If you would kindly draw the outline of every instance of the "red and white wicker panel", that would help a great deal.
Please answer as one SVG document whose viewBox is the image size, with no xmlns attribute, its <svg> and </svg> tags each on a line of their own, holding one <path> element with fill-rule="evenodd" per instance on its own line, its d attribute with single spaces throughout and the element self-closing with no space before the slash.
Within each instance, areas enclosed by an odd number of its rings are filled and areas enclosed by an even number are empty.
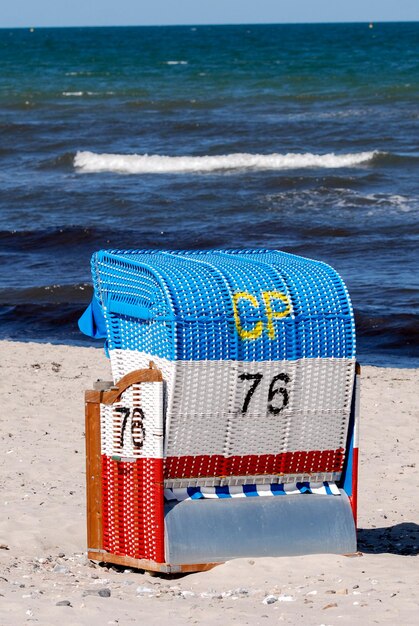
<svg viewBox="0 0 419 626">
<path fill-rule="evenodd" d="M 100 404 L 101 426 L 103 527 L 104 549 L 113 554 L 164 562 L 163 462 L 163 382 L 144 382 L 130 386 L 113 405 Z"/>
<path fill-rule="evenodd" d="M 292 361 L 237 362 L 233 361 L 170 361 L 153 357 L 166 382 L 165 415 L 165 444 L 164 449 L 166 486 L 178 486 L 208 484 L 208 477 L 222 477 L 223 484 L 239 484 L 252 476 L 257 483 L 280 478 L 285 482 L 293 481 L 296 477 L 313 481 L 338 480 L 343 464 L 351 402 L 355 363 L 353 359 L 304 359 Z M 134 369 L 144 366 L 150 359 L 150 355 L 124 350 L 110 352 L 113 365 Z"/>
</svg>

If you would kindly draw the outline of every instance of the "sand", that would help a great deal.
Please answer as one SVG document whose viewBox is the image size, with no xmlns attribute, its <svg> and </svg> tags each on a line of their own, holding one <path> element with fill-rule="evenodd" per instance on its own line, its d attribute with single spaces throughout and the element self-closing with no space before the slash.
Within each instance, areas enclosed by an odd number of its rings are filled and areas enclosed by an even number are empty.
<svg viewBox="0 0 419 626">
<path fill-rule="evenodd" d="M 84 414 L 83 392 L 98 378 L 110 379 L 110 366 L 101 349 L 8 342 L 0 342 L 1 392 L 0 481 L 0 626 L 38 623 L 45 625 L 130 624 L 268 624 L 273 623 L 326 625 L 351 624 L 417 624 L 419 619 L 419 480 L 418 476 L 419 452 L 418 370 L 363 367 L 361 406 L 359 524 L 359 556 L 349 557 L 330 555 L 234 560 L 206 572 L 180 577 L 165 578 L 134 571 L 101 566 L 87 560 L 85 551 Z"/>
</svg>

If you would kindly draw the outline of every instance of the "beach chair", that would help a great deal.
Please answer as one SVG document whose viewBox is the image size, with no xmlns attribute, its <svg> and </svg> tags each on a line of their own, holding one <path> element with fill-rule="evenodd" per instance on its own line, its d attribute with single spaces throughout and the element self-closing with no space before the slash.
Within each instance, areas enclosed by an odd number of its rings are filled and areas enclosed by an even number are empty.
<svg viewBox="0 0 419 626">
<path fill-rule="evenodd" d="M 86 392 L 86 420 L 88 555 L 90 559 L 162 572 L 198 571 L 232 558 L 327 553 L 354 553 L 356 549 L 357 439 L 357 405 L 359 372 L 356 365 L 354 319 L 347 289 L 335 270 L 323 263 L 273 250 L 149 251 L 98 251 L 92 258 L 94 300 L 80 321 L 80 329 L 93 336 L 106 338 L 114 381 Z"/>
</svg>

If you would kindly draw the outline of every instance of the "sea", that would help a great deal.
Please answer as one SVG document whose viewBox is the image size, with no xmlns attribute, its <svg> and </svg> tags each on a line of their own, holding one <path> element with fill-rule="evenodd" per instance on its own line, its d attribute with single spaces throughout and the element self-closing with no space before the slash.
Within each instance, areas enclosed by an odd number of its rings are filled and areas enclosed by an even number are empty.
<svg viewBox="0 0 419 626">
<path fill-rule="evenodd" d="M 397 367 L 419 367 L 419 23 L 268 25 L 23 29 L 0 29 L 0 339 L 90 345 L 94 342 L 78 332 L 77 320 L 92 296 L 90 261 L 92 253 L 102 248 L 145 249 L 273 248 L 324 261 L 337 269 L 349 288 L 356 316 L 358 357 L 361 363 Z"/>
</svg>

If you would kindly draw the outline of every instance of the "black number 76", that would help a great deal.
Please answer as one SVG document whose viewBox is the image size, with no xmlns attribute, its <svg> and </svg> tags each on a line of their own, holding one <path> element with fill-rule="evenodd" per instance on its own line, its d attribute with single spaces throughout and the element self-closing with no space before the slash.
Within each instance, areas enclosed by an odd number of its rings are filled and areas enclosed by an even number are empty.
<svg viewBox="0 0 419 626">
<path fill-rule="evenodd" d="M 143 422 L 144 418 L 144 414 L 141 408 L 137 407 L 132 410 L 131 432 L 131 436 L 133 447 L 138 450 L 143 447 L 145 435 L 145 430 Z M 124 440 L 127 423 L 131 410 L 127 407 L 115 407 L 113 411 L 120 413 L 124 416 L 121 426 L 120 440 L 119 444 L 122 449 L 124 445 Z"/>
<path fill-rule="evenodd" d="M 290 382 L 290 378 L 288 374 L 284 373 L 280 373 L 272 378 L 270 384 L 268 394 L 268 401 L 267 408 L 270 413 L 276 415 L 280 413 L 289 403 L 289 393 L 286 387 L 284 386 Z M 241 410 L 242 414 L 246 414 L 253 395 L 261 381 L 263 377 L 263 374 L 257 373 L 244 373 L 238 376 L 242 381 L 249 380 L 254 381 L 250 387 L 247 393 Z M 281 404 L 276 406 L 272 403 L 274 399 L 278 394 L 283 397 Z M 281 386 L 276 386 L 279 380 L 285 383 Z"/>
</svg>

